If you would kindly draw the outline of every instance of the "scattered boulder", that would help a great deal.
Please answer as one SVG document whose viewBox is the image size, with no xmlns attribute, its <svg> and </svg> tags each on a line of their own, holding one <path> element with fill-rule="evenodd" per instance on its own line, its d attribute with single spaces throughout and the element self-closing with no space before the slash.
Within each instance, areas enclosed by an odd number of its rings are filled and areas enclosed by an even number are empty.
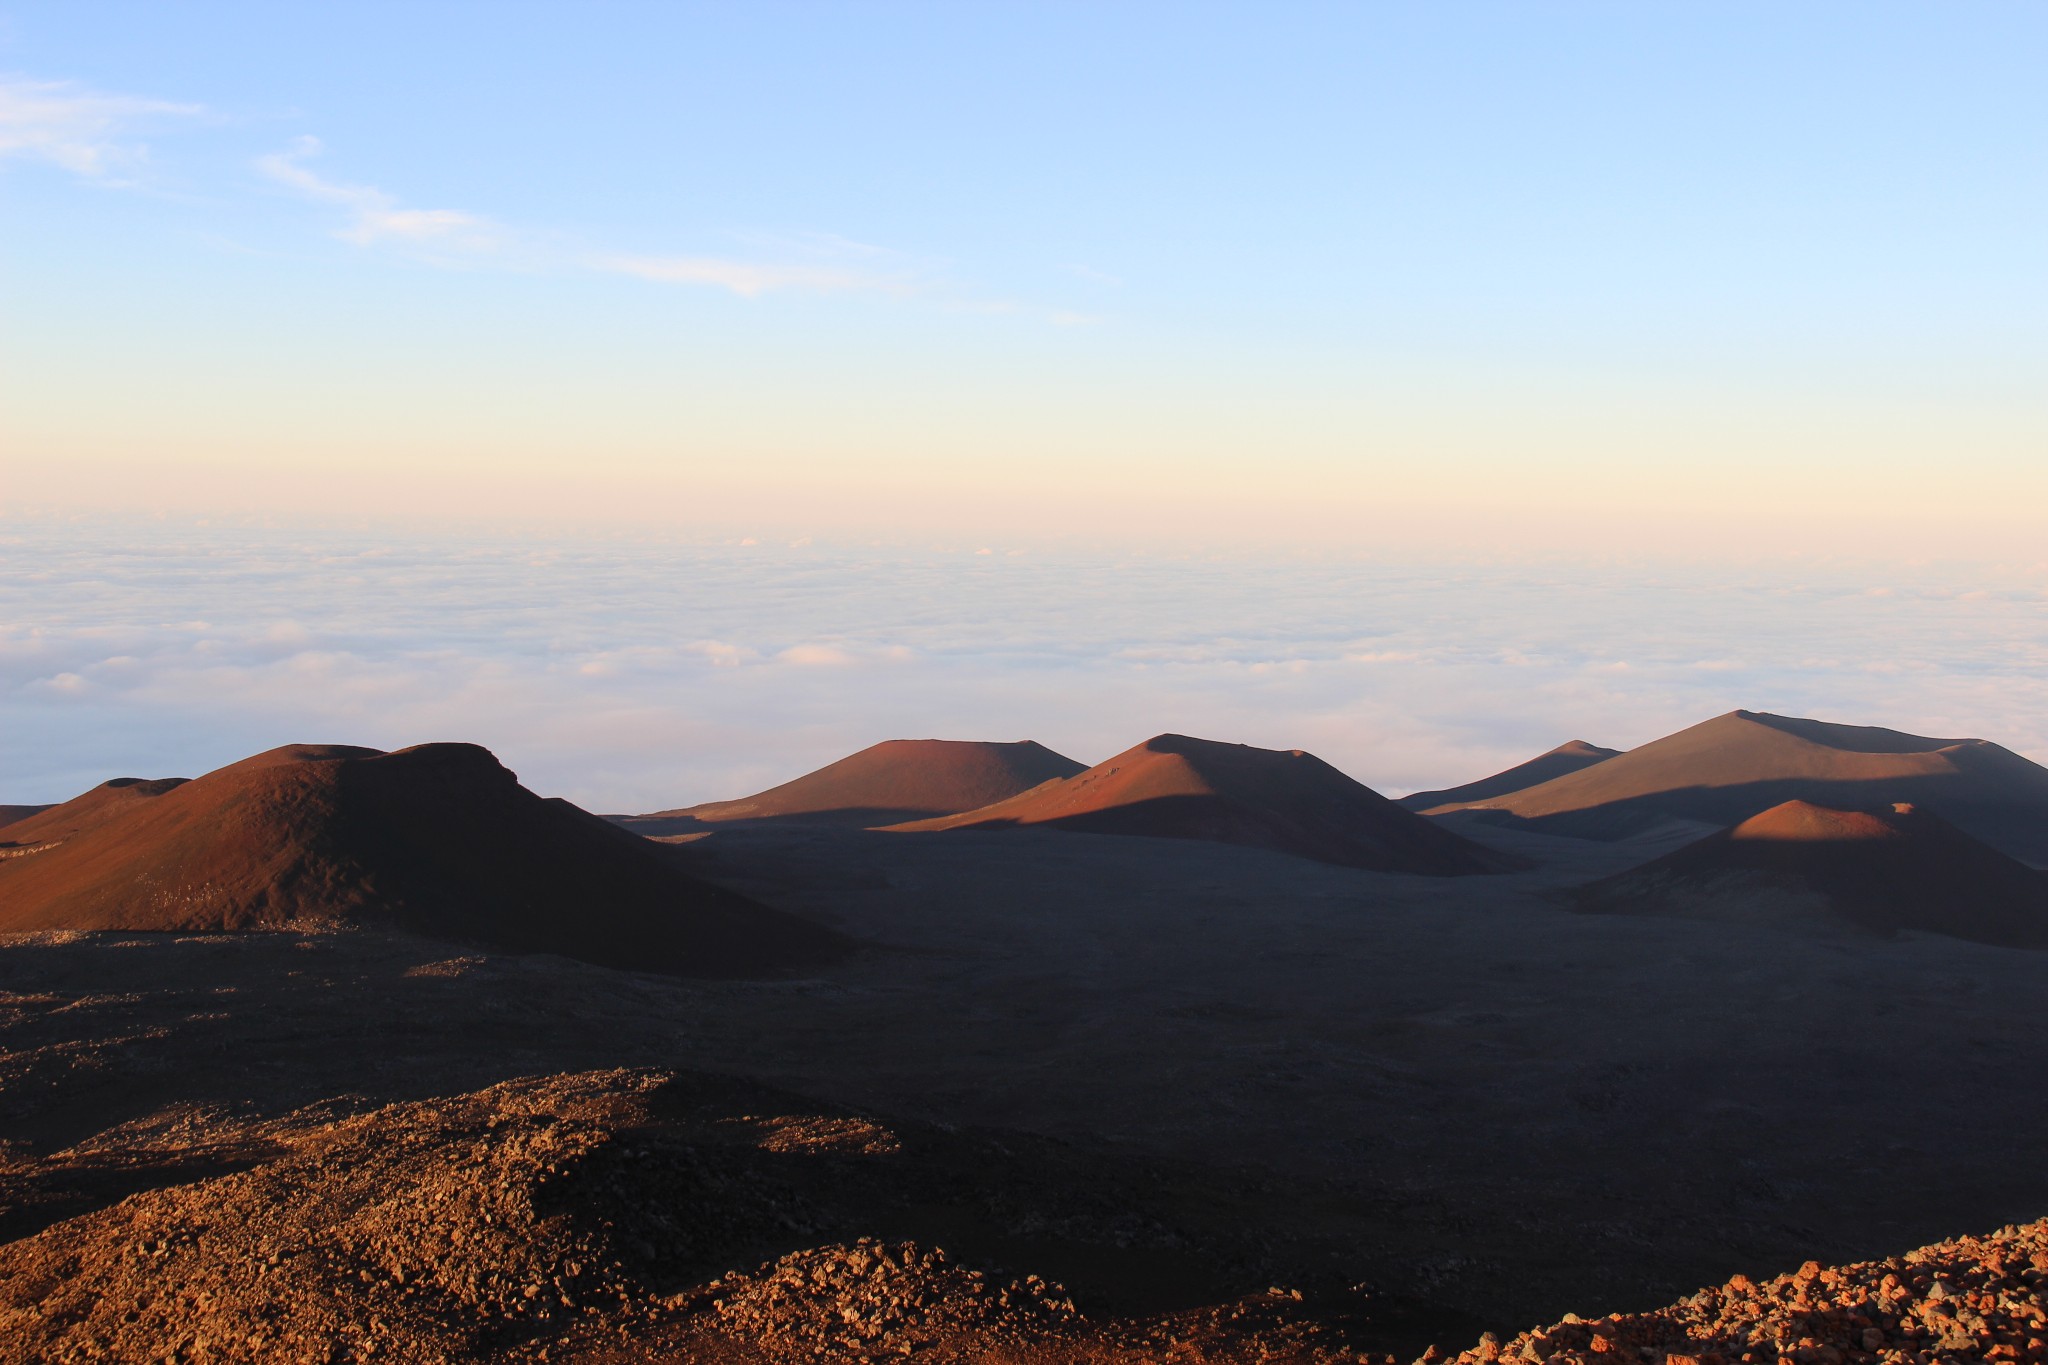
<svg viewBox="0 0 2048 1365">
<path fill-rule="evenodd" d="M 1590 1320 L 1571 1313 L 1558 1323 L 1501 1341 L 1488 1335 L 1476 1346 L 1447 1358 L 1435 1351 L 1423 1358 L 1432 1365 L 1496 1365 L 1500 1362 L 1562 1365 L 1918 1365 L 1931 1360 L 2037 1361 L 2048 1357 L 2048 1222 L 2035 1222 L 1982 1237 L 1966 1236 L 1884 1260 L 1825 1268 L 1810 1260 L 1794 1272 L 1755 1282 L 1744 1274 L 1652 1312 L 1614 1314 Z"/>
</svg>

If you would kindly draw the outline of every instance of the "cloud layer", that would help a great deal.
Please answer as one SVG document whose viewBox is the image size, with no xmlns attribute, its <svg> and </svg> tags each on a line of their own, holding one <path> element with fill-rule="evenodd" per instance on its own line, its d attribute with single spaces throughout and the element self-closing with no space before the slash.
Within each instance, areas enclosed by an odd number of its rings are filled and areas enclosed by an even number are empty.
<svg viewBox="0 0 2048 1365">
<path fill-rule="evenodd" d="M 2048 761 L 2048 574 L 1898 578 L 1846 567 L 1748 576 L 1684 566 L 1216 559 L 644 540 L 583 542 L 158 527 L 152 530 L 15 520 L 0 527 L 0 801 L 59 800 L 111 775 L 188 775 L 288 740 L 345 741 L 392 747 L 439 738 L 485 742 L 536 787 L 605 810 L 652 809 L 752 792 L 886 737 L 1035 738 L 1091 763 L 1164 729 L 1315 752 L 1388 793 L 1466 781 L 1571 738 L 1629 747 L 1738 705 L 1951 736 L 1980 735 Z"/>
</svg>

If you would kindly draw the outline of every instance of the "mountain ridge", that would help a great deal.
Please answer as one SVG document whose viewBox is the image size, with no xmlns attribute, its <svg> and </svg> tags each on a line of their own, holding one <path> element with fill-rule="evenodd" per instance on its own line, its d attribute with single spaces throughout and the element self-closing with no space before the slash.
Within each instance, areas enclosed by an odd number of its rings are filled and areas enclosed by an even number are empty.
<svg viewBox="0 0 2048 1365">
<path fill-rule="evenodd" d="M 443 743 L 385 752 L 348 746 L 281 746 L 193 779 L 109 783 L 8 830 L 14 855 L 0 860 L 0 931 L 55 929 L 200 932 L 377 925 L 525 951 L 555 952 L 608 966 L 715 975 L 771 970 L 832 956 L 843 948 L 836 935 L 692 876 L 665 850 L 566 803 L 536 796 L 481 746 Z"/>
<path fill-rule="evenodd" d="M 1204 840 L 1256 847 L 1369 870 L 1454 875 L 1511 870 L 1518 860 L 1477 844 L 1409 812 L 1305 751 L 1266 750 L 1168 733 L 1159 735 L 1083 772 L 974 811 L 889 827 L 902 833 L 1040 826 L 1079 832 Z"/>
<path fill-rule="evenodd" d="M 1878 727 L 1853 726 L 1737 709 L 1608 759 L 1501 797 L 1434 807 L 1435 816 L 1468 809 L 1501 812 L 1540 832 L 1608 840 L 1627 838 L 1678 820 L 1730 827 L 1785 800 L 1798 799 L 1841 809 L 1873 809 L 1903 802 L 1930 809 L 2008 854 L 2036 864 L 2048 862 L 2048 770 L 1986 740 L 1930 738 Z"/>
</svg>

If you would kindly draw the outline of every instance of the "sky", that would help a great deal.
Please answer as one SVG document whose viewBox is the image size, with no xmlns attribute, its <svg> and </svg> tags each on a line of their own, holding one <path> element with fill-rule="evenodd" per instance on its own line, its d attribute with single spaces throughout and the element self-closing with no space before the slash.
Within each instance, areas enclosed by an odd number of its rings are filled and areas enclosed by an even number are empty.
<svg viewBox="0 0 2048 1365">
<path fill-rule="evenodd" d="M 622 811 L 739 795 L 886 737 L 1035 738 L 1091 762 L 1165 729 L 1314 751 L 1388 792 L 1464 781 L 1574 737 L 1625 747 L 1738 706 L 1996 740 L 2048 761 L 2048 535 L 2048 9 L 2033 3 L 730 4 L 0 3 L 0 801 L 58 800 L 109 774 L 188 775 L 283 741 L 478 739 L 545 790 Z"/>
<path fill-rule="evenodd" d="M 2048 500 L 2048 82 L 2048 12 L 2033 4 L 533 4 L 0 3 L 0 433 L 7 447 L 0 511 L 336 514 L 789 534 L 897 531 L 1243 544 L 1567 549 L 1594 533 L 1609 547 L 2022 553 Z"/>
</svg>

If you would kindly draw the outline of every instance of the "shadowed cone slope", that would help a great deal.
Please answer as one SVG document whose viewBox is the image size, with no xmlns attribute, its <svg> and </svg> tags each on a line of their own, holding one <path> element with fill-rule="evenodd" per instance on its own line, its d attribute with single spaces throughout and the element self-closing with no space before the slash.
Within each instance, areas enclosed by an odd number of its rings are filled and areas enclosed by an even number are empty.
<svg viewBox="0 0 2048 1365">
<path fill-rule="evenodd" d="M 903 832 L 1041 826 L 1080 832 L 1204 840 L 1250 846 L 1368 870 L 1444 875 L 1505 871 L 1517 865 L 1512 857 L 1480 846 L 1407 811 L 1306 752 L 1269 750 L 1169 734 L 1158 736 L 1077 775 L 990 806 L 949 817 L 894 826 Z"/>
<path fill-rule="evenodd" d="M 1697 918 L 1762 920 L 1823 914 L 1862 929 L 1888 934 L 1906 928 L 2016 948 L 2048 946 L 2048 875 L 2019 863 L 1926 811 L 1904 804 L 1876 813 L 1837 810 L 1791 800 L 1725 830 L 1578 892 L 1579 908 L 1620 913 L 1667 913 Z"/>
<path fill-rule="evenodd" d="M 525 951 L 554 952 L 609 966 L 718 975 L 776 970 L 834 955 L 841 945 L 830 932 L 693 877 L 670 862 L 672 854 L 563 801 L 538 798 L 480 746 L 430 743 L 388 754 L 347 746 L 286 745 L 189 781 L 110 783 L 7 829 L 12 856 L 0 860 L 0 931 L 48 929 L 198 931 L 376 924 Z"/>
<path fill-rule="evenodd" d="M 1084 766 L 1033 741 L 1007 742 L 927 740 L 887 740 L 798 778 L 749 797 L 618 819 L 621 824 L 652 835 L 676 832 L 695 822 L 770 821 L 876 826 L 965 811 L 1000 801 L 1045 783 L 1078 774 Z"/>
<path fill-rule="evenodd" d="M 1579 740 L 1572 740 L 1532 759 L 1490 776 L 1450 789 L 1416 792 L 1399 799 L 1398 805 L 1423 814 L 1439 808 L 1485 801 L 1523 790 L 1615 757 L 1621 752 Z"/>
<path fill-rule="evenodd" d="M 2017 858 L 2048 863 L 2048 770 L 1983 739 L 1933 739 L 1876 727 L 1853 726 L 1737 710 L 1582 769 L 1503 796 L 1433 807 L 1431 814 L 1478 808 L 1501 811 L 1530 822 L 1542 832 L 1598 839 L 1628 838 L 1683 820 L 1730 827 L 1784 801 L 1795 799 L 1846 809 L 1880 809 L 1904 801 L 1930 810 Z"/>
</svg>

